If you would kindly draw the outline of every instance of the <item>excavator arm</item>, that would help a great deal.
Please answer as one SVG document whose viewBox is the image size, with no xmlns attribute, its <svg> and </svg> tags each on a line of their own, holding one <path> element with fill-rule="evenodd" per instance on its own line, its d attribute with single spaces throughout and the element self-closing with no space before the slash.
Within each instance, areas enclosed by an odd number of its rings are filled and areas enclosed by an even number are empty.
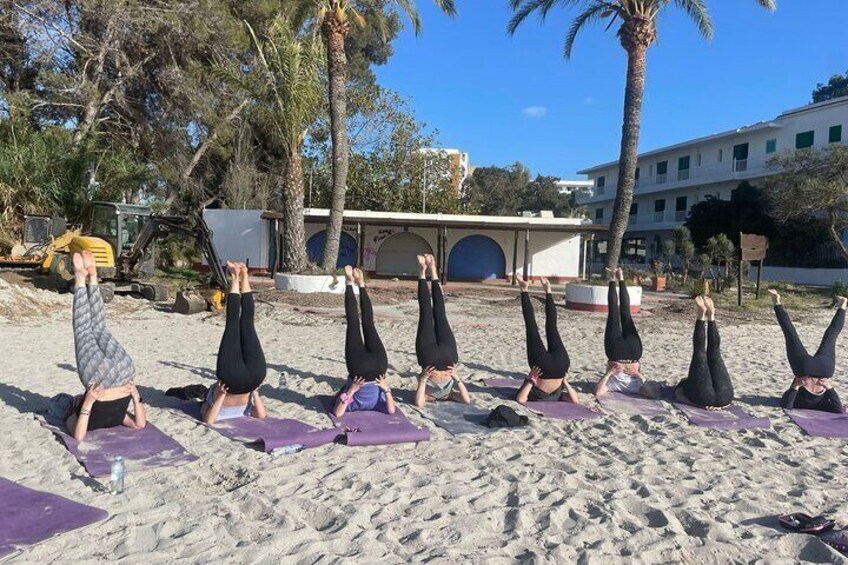
<svg viewBox="0 0 848 565">
<path fill-rule="evenodd" d="M 123 253 L 120 258 L 122 269 L 123 278 L 131 278 L 138 275 L 138 268 L 151 244 L 161 239 L 174 235 L 194 240 L 200 245 L 212 275 L 212 281 L 221 291 L 225 291 L 229 284 L 227 275 L 222 265 L 212 238 L 212 233 L 202 216 L 193 222 L 189 218 L 182 216 L 168 216 L 152 215 L 142 229 L 139 234 L 131 249 Z"/>
</svg>

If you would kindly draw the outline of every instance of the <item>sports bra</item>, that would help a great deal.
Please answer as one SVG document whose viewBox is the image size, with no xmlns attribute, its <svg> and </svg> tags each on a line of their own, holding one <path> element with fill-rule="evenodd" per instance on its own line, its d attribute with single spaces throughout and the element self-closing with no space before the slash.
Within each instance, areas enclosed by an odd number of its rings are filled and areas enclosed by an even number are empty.
<svg viewBox="0 0 848 565">
<path fill-rule="evenodd" d="M 126 397 L 108 401 L 96 401 L 92 407 L 88 422 L 88 431 L 99 429 L 115 427 L 122 424 L 127 413 L 132 397 L 127 395 Z M 76 408 L 75 411 L 78 417 L 82 408 L 81 402 Z"/>
</svg>

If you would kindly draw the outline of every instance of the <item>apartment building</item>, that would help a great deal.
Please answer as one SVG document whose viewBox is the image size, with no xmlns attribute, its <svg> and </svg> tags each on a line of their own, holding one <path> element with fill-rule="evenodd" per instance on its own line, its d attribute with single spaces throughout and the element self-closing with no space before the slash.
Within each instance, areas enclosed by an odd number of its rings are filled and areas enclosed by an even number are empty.
<svg viewBox="0 0 848 565">
<path fill-rule="evenodd" d="M 422 148 L 418 152 L 423 155 L 425 159 L 425 170 L 430 171 L 429 163 L 435 163 L 437 159 L 447 161 L 447 170 L 450 177 L 450 182 L 453 192 L 459 197 L 463 183 L 471 173 L 468 153 L 462 151 L 454 148 Z"/>
<path fill-rule="evenodd" d="M 804 148 L 821 148 L 833 143 L 848 143 L 848 96 L 785 111 L 774 119 L 639 154 L 633 204 L 630 211 L 629 225 L 622 250 L 625 261 L 646 262 L 652 257 L 659 255 L 662 241 L 671 237 L 674 228 L 683 224 L 693 206 L 708 197 L 729 199 L 733 190 L 743 181 L 756 185 L 765 177 L 775 172 L 768 165 L 769 160 L 779 153 Z M 593 184 L 590 195 L 579 196 L 576 203 L 586 207 L 593 222 L 601 224 L 610 222 L 617 184 L 618 162 L 614 161 L 578 171 L 588 176 Z M 606 241 L 597 241 L 595 251 L 598 261 L 606 251 Z"/>
<path fill-rule="evenodd" d="M 586 180 L 574 180 L 560 179 L 555 183 L 560 193 L 565 194 L 575 194 L 575 196 L 582 194 L 591 194 L 591 192 L 594 187 L 594 181 Z"/>
</svg>

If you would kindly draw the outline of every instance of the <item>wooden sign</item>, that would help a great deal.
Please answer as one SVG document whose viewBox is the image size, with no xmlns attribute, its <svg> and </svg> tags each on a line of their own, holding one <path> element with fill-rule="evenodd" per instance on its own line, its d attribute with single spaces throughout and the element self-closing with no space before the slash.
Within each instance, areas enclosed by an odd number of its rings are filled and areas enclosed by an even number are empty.
<svg viewBox="0 0 848 565">
<path fill-rule="evenodd" d="M 741 261 L 762 261 L 765 257 L 768 246 L 768 240 L 766 236 L 740 233 L 740 239 Z"/>
</svg>

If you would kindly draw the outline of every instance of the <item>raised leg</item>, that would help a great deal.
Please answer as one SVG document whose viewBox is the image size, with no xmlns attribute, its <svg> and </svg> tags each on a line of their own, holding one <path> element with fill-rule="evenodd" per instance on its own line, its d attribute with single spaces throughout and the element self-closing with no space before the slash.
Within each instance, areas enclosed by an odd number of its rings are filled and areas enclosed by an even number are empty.
<svg viewBox="0 0 848 565">
<path fill-rule="evenodd" d="M 733 401 L 734 395 L 734 390 L 730 376 L 723 361 L 720 349 L 720 338 L 717 326 L 715 320 L 710 320 L 707 324 L 707 361 L 712 384 L 714 398 L 711 406 L 722 407 L 729 405 Z"/>
<path fill-rule="evenodd" d="M 267 370 L 267 365 L 263 350 L 255 328 L 255 308 L 253 292 L 243 292 L 241 296 L 241 311 L 240 322 L 241 354 L 249 376 L 253 379 L 257 387 L 264 380 Z"/>
<path fill-rule="evenodd" d="M 541 367 L 548 353 L 542 341 L 535 317 L 533 306 L 528 292 L 522 292 L 521 296 L 522 312 L 525 324 L 528 363 L 531 369 L 535 367 Z"/>
<path fill-rule="evenodd" d="M 605 354 L 609 360 L 619 360 L 618 345 L 622 338 L 622 330 L 620 312 L 618 304 L 618 295 L 616 291 L 616 282 L 610 281 L 608 291 L 608 314 L 606 322 L 604 337 Z"/>
<path fill-rule="evenodd" d="M 458 360 L 458 356 L 455 338 L 447 318 L 444 295 L 440 282 L 436 278 L 432 282 L 433 310 L 434 325 L 436 340 L 440 347 L 449 351 L 448 355 L 454 363 Z"/>
<path fill-rule="evenodd" d="M 788 314 L 782 305 L 776 304 L 774 307 L 776 316 L 781 329 L 784 335 L 787 357 L 794 376 L 804 376 L 804 365 L 809 356 L 807 351 L 800 339 Z"/>
</svg>

